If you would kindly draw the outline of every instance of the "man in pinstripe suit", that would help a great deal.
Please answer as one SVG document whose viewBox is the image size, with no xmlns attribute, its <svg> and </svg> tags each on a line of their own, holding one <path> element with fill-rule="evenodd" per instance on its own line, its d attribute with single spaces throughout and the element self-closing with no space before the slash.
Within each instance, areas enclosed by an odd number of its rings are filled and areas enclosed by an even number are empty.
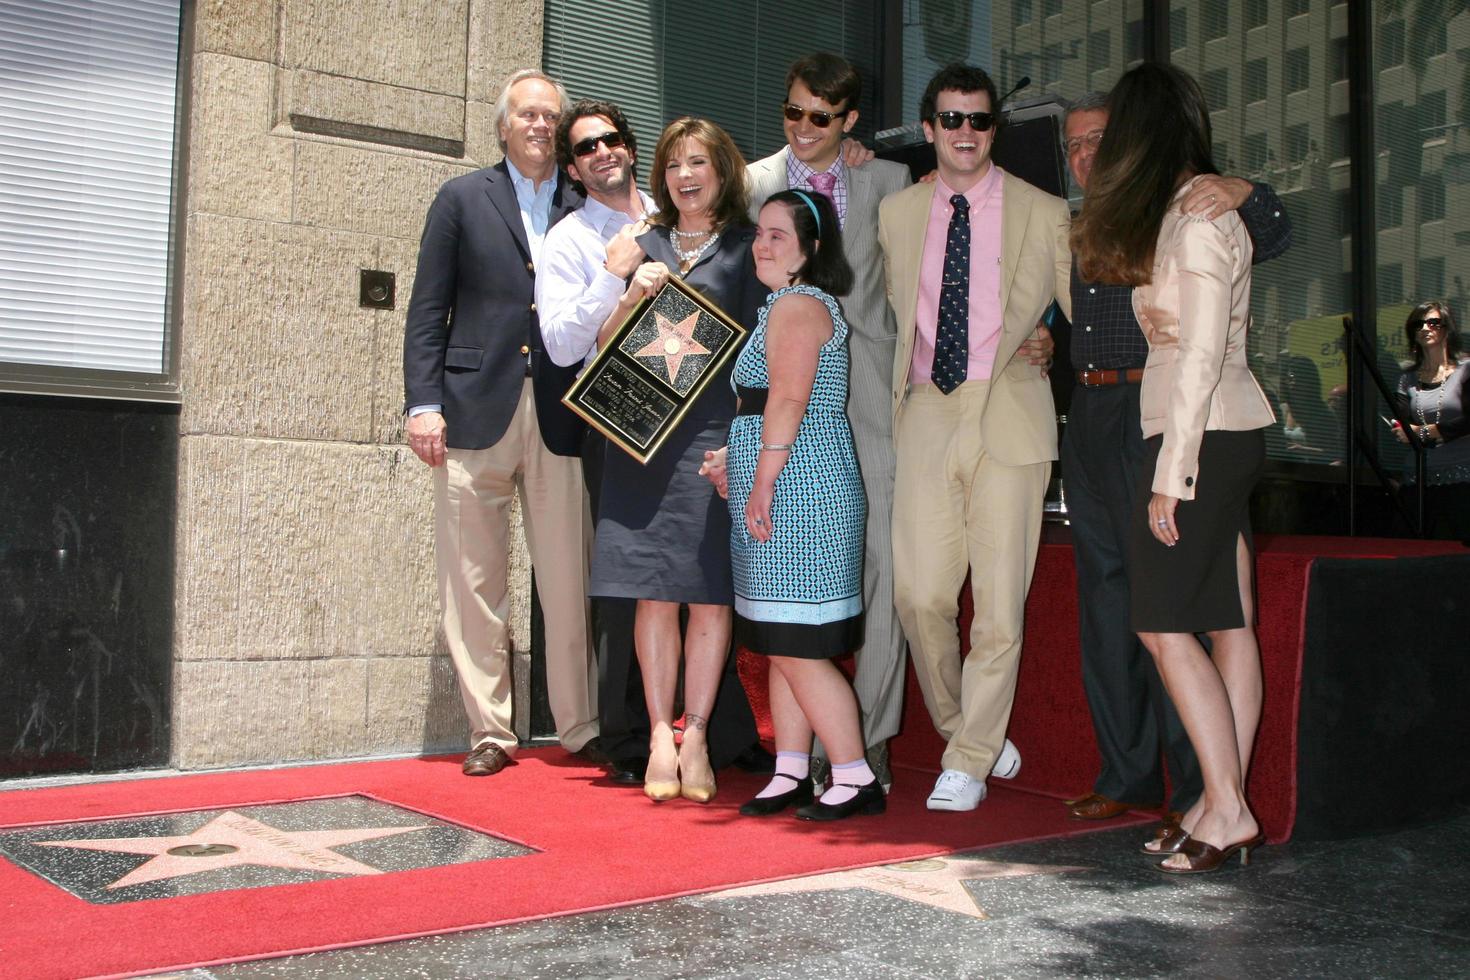
<svg viewBox="0 0 1470 980">
<path fill-rule="evenodd" d="M 896 330 L 886 297 L 881 252 L 877 243 L 879 200 L 911 184 L 907 168 L 889 161 L 871 161 L 860 167 L 848 167 L 841 156 L 843 138 L 857 122 L 861 79 L 851 64 L 837 55 L 821 53 L 799 58 L 788 71 L 784 126 L 788 146 L 748 167 L 753 220 L 767 196 L 796 187 L 826 194 L 834 201 L 841 221 L 847 258 L 855 274 L 854 288 L 841 302 L 850 330 L 851 373 L 848 412 L 868 502 L 864 573 L 865 639 L 856 656 L 855 690 L 860 703 L 868 761 L 886 791 L 892 784 L 886 741 L 898 732 L 903 699 L 905 641 L 894 610 L 890 519 L 895 471 L 890 387 Z"/>
</svg>

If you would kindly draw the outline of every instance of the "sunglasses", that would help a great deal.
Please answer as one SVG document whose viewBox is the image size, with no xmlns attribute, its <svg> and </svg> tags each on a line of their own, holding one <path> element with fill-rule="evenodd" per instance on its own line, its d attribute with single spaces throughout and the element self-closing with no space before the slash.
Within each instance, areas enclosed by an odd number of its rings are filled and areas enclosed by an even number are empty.
<svg viewBox="0 0 1470 980">
<path fill-rule="evenodd" d="M 809 118 L 813 125 L 819 128 L 827 128 L 835 118 L 845 117 L 851 110 L 846 109 L 835 112 L 829 112 L 818 110 L 811 110 L 789 103 L 783 105 L 783 115 L 790 122 L 800 122 L 804 117 Z"/>
<path fill-rule="evenodd" d="M 1443 326 L 1443 322 L 1442 318 L 1436 317 L 1428 317 L 1420 321 L 1419 320 L 1419 325 L 1432 327 L 1438 329 Z"/>
<path fill-rule="evenodd" d="M 615 131 L 610 131 L 599 135 L 588 137 L 573 144 L 572 149 L 573 154 L 577 157 L 587 156 L 596 152 L 597 144 L 601 143 L 611 150 L 624 146 L 625 142 L 624 136 L 620 133 Z"/>
<path fill-rule="evenodd" d="M 950 131 L 958 130 L 964 121 L 968 121 L 971 127 L 978 132 L 984 132 L 990 130 L 995 122 L 995 115 L 990 112 L 963 112 L 951 110 L 936 112 L 935 117 L 942 129 Z"/>
</svg>

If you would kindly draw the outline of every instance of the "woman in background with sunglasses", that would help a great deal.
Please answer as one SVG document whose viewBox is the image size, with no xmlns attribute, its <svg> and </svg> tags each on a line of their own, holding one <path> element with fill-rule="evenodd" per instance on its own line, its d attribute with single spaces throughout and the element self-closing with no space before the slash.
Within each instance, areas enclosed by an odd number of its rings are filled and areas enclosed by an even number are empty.
<svg viewBox="0 0 1470 980">
<path fill-rule="evenodd" d="M 1464 359 L 1460 335 L 1448 306 L 1441 301 L 1426 301 L 1413 308 L 1406 321 L 1405 332 L 1413 359 L 1400 378 L 1397 391 L 1398 413 L 1409 420 L 1414 434 L 1426 448 L 1426 532 L 1430 537 L 1470 540 L 1470 438 L 1464 438 L 1470 427 L 1466 400 L 1470 361 Z M 1399 441 L 1407 443 L 1409 438 L 1395 421 L 1394 432 Z M 1412 484 L 1406 484 L 1406 491 L 1412 494 Z"/>
<path fill-rule="evenodd" d="M 692 403 L 673 434 L 646 465 L 620 451 L 607 453 L 589 590 L 592 595 L 637 599 L 634 636 L 651 726 L 650 753 L 643 789 L 656 802 L 682 797 L 702 804 L 715 797 L 716 783 L 707 741 L 707 726 L 731 641 L 733 589 L 729 547 L 730 519 L 725 503 L 699 472 L 706 454 L 723 447 L 736 408 L 730 379 L 733 357 Z M 744 161 L 729 134 L 709 120 L 685 117 L 668 124 L 656 146 L 649 181 L 657 212 L 636 240 L 646 256 L 602 330 L 600 347 L 646 295 L 656 294 L 671 275 L 679 276 L 743 325 L 752 326 L 768 292 L 756 277 L 750 253 L 755 230 L 749 225 Z M 676 746 L 673 725 L 681 657 L 684 665 L 684 733 Z M 746 701 L 726 698 L 720 710 L 750 712 Z M 680 613 L 688 606 L 688 628 L 681 632 Z"/>
</svg>

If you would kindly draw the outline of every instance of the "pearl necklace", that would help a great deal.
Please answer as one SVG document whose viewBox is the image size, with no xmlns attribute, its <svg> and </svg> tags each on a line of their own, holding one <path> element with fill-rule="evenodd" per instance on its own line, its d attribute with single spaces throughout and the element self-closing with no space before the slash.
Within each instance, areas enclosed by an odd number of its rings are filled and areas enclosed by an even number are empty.
<svg viewBox="0 0 1470 980">
<path fill-rule="evenodd" d="M 671 235 L 670 243 L 679 259 L 682 267 L 691 266 L 708 250 L 719 240 L 720 233 L 716 231 L 683 231 L 671 225 L 670 229 Z M 680 240 L 696 238 L 702 235 L 707 236 L 703 242 L 688 250 L 681 247 Z"/>
</svg>

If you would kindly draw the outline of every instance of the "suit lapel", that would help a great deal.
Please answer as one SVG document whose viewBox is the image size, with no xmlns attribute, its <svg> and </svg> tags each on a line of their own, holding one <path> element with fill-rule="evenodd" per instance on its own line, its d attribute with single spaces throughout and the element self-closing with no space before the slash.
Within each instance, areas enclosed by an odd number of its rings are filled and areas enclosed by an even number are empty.
<svg viewBox="0 0 1470 980">
<path fill-rule="evenodd" d="M 531 261 L 530 247 L 511 178 L 504 161 L 489 169 L 487 173 L 486 194 L 492 205 L 506 223 L 526 261 Z"/>
</svg>

